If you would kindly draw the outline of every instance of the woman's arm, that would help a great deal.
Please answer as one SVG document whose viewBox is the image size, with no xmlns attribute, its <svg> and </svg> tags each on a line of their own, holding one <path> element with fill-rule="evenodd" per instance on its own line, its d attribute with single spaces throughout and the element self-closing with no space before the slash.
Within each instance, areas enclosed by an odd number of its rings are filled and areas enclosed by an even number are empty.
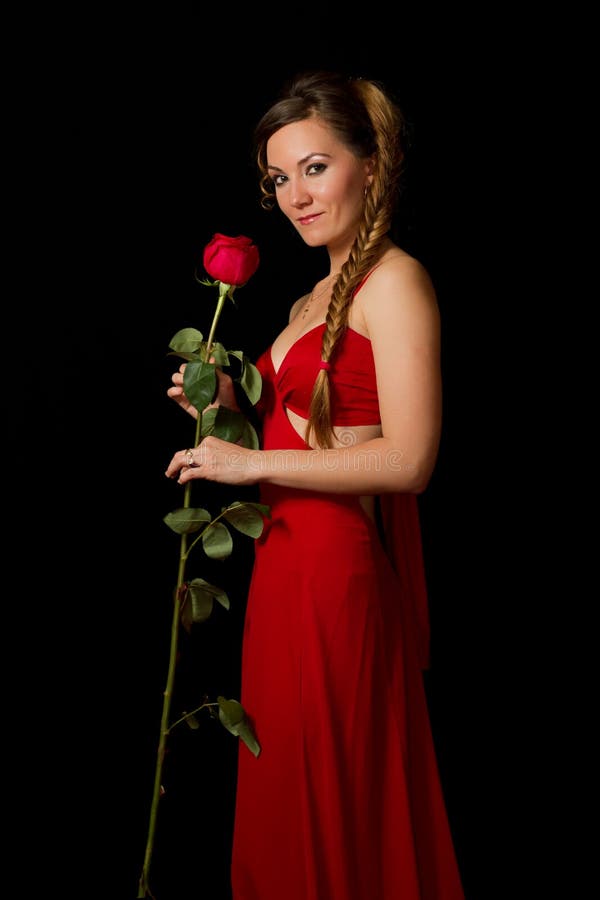
<svg viewBox="0 0 600 900">
<path fill-rule="evenodd" d="M 310 490 L 360 494 L 395 492 L 419 493 L 425 489 L 433 471 L 438 450 L 441 424 L 440 330 L 439 314 L 434 290 L 427 272 L 415 259 L 402 254 L 390 258 L 373 272 L 357 297 L 353 315 L 363 323 L 371 340 L 375 362 L 382 435 L 350 447 L 322 450 L 248 450 L 209 436 L 194 451 L 194 467 L 187 468 L 184 450 L 175 454 L 165 473 L 170 477 L 178 477 L 182 483 L 195 478 L 238 484 L 268 483 Z"/>
</svg>

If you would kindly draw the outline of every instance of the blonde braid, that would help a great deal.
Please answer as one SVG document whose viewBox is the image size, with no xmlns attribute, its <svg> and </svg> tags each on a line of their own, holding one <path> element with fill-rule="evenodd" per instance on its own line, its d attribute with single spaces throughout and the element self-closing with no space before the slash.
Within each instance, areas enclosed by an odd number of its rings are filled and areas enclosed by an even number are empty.
<svg viewBox="0 0 600 900">
<path fill-rule="evenodd" d="M 367 191 L 363 214 L 355 241 L 334 285 L 327 313 L 322 343 L 322 361 L 331 362 L 337 345 L 346 327 L 350 308 L 355 290 L 380 258 L 382 245 L 390 229 L 399 183 L 403 155 L 400 138 L 403 123 L 400 111 L 376 83 L 364 80 L 355 80 L 350 85 L 367 110 L 375 133 L 376 153 L 372 183 Z M 305 440 L 313 437 L 318 447 L 332 447 L 334 435 L 331 420 L 331 403 L 329 375 L 323 368 L 318 374 L 312 393 Z"/>
</svg>

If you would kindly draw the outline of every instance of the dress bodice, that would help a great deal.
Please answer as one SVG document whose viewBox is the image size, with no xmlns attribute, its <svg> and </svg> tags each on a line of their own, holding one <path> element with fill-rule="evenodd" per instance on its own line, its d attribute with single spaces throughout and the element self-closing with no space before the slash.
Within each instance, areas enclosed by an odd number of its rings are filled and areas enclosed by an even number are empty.
<svg viewBox="0 0 600 900">
<path fill-rule="evenodd" d="M 380 419 L 374 362 L 370 339 L 351 328 L 347 327 L 338 342 L 329 373 L 332 422 L 334 426 L 376 425 L 380 423 Z M 292 344 L 276 372 L 273 366 L 271 348 L 267 349 L 256 363 L 263 380 L 263 408 L 268 409 L 276 394 L 283 406 L 300 416 L 308 419 L 311 395 L 321 360 L 321 343 L 326 323 L 321 323 L 305 333 Z"/>
</svg>

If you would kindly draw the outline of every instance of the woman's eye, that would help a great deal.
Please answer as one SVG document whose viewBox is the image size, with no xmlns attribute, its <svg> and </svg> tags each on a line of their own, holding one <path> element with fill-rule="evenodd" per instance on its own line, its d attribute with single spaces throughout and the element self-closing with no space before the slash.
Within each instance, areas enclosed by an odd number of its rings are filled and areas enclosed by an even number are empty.
<svg viewBox="0 0 600 900">
<path fill-rule="evenodd" d="M 275 187 L 278 187 L 284 184 L 287 179 L 285 175 L 276 175 L 278 176 L 274 176 L 272 180 Z"/>
<path fill-rule="evenodd" d="M 320 163 L 312 163 L 307 169 L 306 174 L 310 175 L 313 174 L 319 174 L 327 169 L 327 165 L 324 163 L 318 162 Z"/>
</svg>

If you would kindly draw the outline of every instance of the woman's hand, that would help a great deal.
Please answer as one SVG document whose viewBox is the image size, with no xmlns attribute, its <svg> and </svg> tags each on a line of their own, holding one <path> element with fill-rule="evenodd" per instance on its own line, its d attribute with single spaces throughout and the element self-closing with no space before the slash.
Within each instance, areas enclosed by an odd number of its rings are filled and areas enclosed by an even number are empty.
<svg viewBox="0 0 600 900">
<path fill-rule="evenodd" d="M 167 395 L 177 403 L 182 409 L 190 414 L 194 419 L 198 419 L 198 411 L 190 402 L 184 392 L 183 385 L 184 372 L 187 364 L 183 363 L 179 368 L 177 372 L 173 373 L 172 378 L 173 386 L 167 390 Z"/>
<path fill-rule="evenodd" d="M 233 380 L 218 367 L 216 367 L 217 389 L 214 400 L 205 409 L 209 409 L 223 406 L 233 411 L 239 411 L 239 407 L 235 393 Z M 190 402 L 184 392 L 183 385 L 184 374 L 187 363 L 183 363 L 172 376 L 173 386 L 167 390 L 167 395 L 196 420 L 198 416 L 198 411 Z M 210 362 L 215 363 L 214 357 L 211 357 Z"/>
<path fill-rule="evenodd" d="M 195 448 L 179 451 L 174 454 L 165 472 L 167 477 L 177 479 L 181 485 L 195 479 L 200 479 L 227 484 L 249 485 L 257 482 L 260 464 L 261 451 L 251 450 L 213 436 L 209 435 Z"/>
</svg>

